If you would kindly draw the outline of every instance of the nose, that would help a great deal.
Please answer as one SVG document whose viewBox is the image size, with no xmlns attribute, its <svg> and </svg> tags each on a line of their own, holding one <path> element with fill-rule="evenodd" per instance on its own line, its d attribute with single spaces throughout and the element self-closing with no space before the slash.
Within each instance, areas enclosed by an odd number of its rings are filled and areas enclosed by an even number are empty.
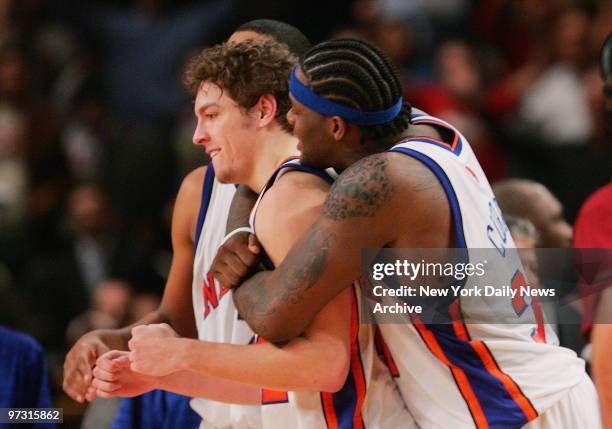
<svg viewBox="0 0 612 429">
<path fill-rule="evenodd" d="M 192 140 L 194 145 L 203 145 L 208 141 L 210 140 L 209 134 L 207 133 L 203 124 L 202 121 L 198 121 L 198 123 L 194 132 Z"/>
</svg>

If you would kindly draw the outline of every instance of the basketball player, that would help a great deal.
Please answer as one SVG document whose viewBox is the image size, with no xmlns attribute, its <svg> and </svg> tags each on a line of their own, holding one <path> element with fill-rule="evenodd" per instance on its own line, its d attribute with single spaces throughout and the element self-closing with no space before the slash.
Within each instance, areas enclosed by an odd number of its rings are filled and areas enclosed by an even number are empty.
<svg viewBox="0 0 612 429">
<path fill-rule="evenodd" d="M 113 396 L 126 383 L 132 385 L 137 376 L 133 371 L 164 380 L 162 385 L 175 388 L 168 380 L 181 379 L 184 373 L 225 378 L 232 381 L 274 390 L 261 393 L 263 427 L 335 427 L 344 428 L 362 425 L 373 428 L 413 428 L 413 423 L 392 380 L 390 371 L 378 356 L 374 343 L 374 327 L 359 324 L 357 292 L 348 288 L 328 304 L 313 320 L 303 336 L 278 347 L 271 344 L 241 345 L 180 338 L 166 324 L 135 327 L 130 341 L 129 368 L 124 356 L 111 351 L 114 360 L 124 359 L 117 370 L 108 369 L 104 354 L 94 373 L 101 396 Z M 219 181 L 245 184 L 262 195 L 251 217 L 272 264 L 279 264 L 292 243 L 318 215 L 332 178 L 322 171 L 303 167 L 297 163 L 297 140 L 278 124 L 276 104 L 282 103 L 282 94 L 262 95 L 254 108 L 244 104 L 251 98 L 244 95 L 244 85 L 255 86 L 260 82 L 277 82 L 280 76 L 264 69 L 283 65 L 283 58 L 274 49 L 275 43 L 244 42 L 217 46 L 204 51 L 188 72 L 194 88 L 198 88 L 195 106 L 198 122 L 193 142 L 203 145 L 212 158 Z M 222 291 L 215 305 L 202 310 L 207 319 L 220 309 L 223 302 L 233 303 Z M 279 80 L 285 84 L 285 101 L 289 103 L 287 78 L 293 64 L 288 64 L 285 76 Z M 275 165 L 281 165 L 272 176 Z"/>
<path fill-rule="evenodd" d="M 415 110 L 401 100 L 402 89 L 396 72 L 380 50 L 364 41 L 341 39 L 319 44 L 307 52 L 291 76 L 292 108 L 288 116 L 302 147 L 301 163 L 321 168 L 331 166 L 342 173 L 332 187 L 319 218 L 296 243 L 275 270 L 258 273 L 235 290 L 233 298 L 241 314 L 255 331 L 271 341 L 285 341 L 303 332 L 318 311 L 360 275 L 361 248 L 491 248 L 488 271 L 480 281 L 498 280 L 501 272 L 520 278 L 524 273 L 515 252 L 496 252 L 514 247 L 487 180 L 466 139 L 451 125 Z M 454 316 L 452 324 L 387 324 L 379 325 L 400 374 L 395 380 L 412 414 L 421 428 L 600 428 L 595 390 L 584 369 L 584 363 L 572 352 L 557 346 L 555 335 L 540 324 L 499 325 L 497 319 L 484 323 L 467 325 L 463 321 L 477 314 L 482 301 L 472 298 L 462 298 L 447 305 L 446 311 Z M 218 264 L 219 277 L 227 287 L 233 283 Z M 522 314 L 537 312 L 536 307 L 521 301 Z M 514 311 L 508 301 L 508 311 Z"/>
<path fill-rule="evenodd" d="M 215 302 L 212 294 L 221 292 L 218 286 L 205 283 L 208 260 L 222 240 L 228 210 L 236 188 L 232 185 L 223 185 L 217 180 L 212 164 L 208 170 L 206 166 L 195 170 L 184 179 L 178 194 L 173 217 L 172 235 L 174 252 L 172 265 L 162 302 L 158 310 L 134 325 L 167 322 L 183 337 L 197 337 L 198 333 L 194 317 L 194 309 L 200 316 L 197 322 L 198 327 L 203 328 L 203 310 L 205 306 L 210 309 Z M 92 400 L 95 396 L 95 389 L 91 386 L 93 365 L 100 356 L 111 349 L 127 350 L 132 326 L 117 330 L 99 330 L 86 334 L 74 345 L 68 354 L 64 366 L 64 391 L 76 401 Z M 269 20 L 257 20 L 242 25 L 229 39 L 236 43 L 250 38 L 267 40 L 274 39 L 284 43 L 297 55 L 309 48 L 309 42 L 299 30 L 285 23 Z M 209 325 L 214 320 L 218 329 L 200 329 L 199 334 L 230 342 L 235 339 L 248 341 L 252 336 L 252 332 L 244 333 L 248 328 L 244 322 L 236 320 L 235 313 L 223 315 L 225 311 L 218 309 L 216 318 L 208 318 Z M 226 404 L 210 401 L 201 403 L 202 407 L 208 406 L 207 418 L 221 426 L 239 423 L 239 416 L 232 419 L 231 410 Z M 197 396 L 217 395 L 221 392 L 213 382 L 199 383 L 197 378 L 190 376 L 184 380 L 208 390 Z M 218 396 L 216 400 L 253 402 L 253 396 L 245 399 L 235 392 L 228 397 Z M 133 386 L 130 397 L 141 392 L 143 386 Z M 205 223 L 208 236 L 205 243 L 201 232 Z M 193 264 L 195 252 L 198 263 Z M 259 419 L 257 410 L 254 418 Z"/>
</svg>

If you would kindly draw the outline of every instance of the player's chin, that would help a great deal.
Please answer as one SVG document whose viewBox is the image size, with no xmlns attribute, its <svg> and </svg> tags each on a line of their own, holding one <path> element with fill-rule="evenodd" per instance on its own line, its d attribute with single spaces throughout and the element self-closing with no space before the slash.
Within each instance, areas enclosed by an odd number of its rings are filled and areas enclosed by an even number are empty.
<svg viewBox="0 0 612 429">
<path fill-rule="evenodd" d="M 222 183 L 234 183 L 233 180 L 234 179 L 231 173 L 231 169 L 227 168 L 223 163 L 213 158 L 212 163 L 214 168 L 215 176 L 218 181 Z"/>
</svg>

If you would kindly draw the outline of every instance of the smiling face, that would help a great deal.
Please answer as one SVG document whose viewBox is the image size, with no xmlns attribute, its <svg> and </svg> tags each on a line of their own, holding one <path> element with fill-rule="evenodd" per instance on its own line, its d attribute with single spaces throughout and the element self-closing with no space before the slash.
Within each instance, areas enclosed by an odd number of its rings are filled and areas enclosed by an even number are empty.
<svg viewBox="0 0 612 429">
<path fill-rule="evenodd" d="M 253 169 L 252 163 L 253 157 L 251 153 L 253 149 L 251 145 L 253 132 L 256 130 L 255 119 L 230 97 L 227 91 L 223 91 L 218 85 L 210 82 L 203 82 L 198 91 L 194 106 L 194 110 L 197 120 L 197 125 L 193 137 L 193 143 L 202 146 L 212 159 L 216 177 L 223 183 L 244 183 L 251 173 Z"/>
</svg>

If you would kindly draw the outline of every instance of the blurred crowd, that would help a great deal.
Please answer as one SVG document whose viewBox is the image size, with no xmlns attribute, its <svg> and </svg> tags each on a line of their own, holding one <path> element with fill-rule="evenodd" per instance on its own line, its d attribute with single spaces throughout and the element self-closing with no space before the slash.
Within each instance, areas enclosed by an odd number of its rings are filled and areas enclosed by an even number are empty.
<svg viewBox="0 0 612 429">
<path fill-rule="evenodd" d="M 171 259 L 169 228 L 174 196 L 185 173 L 207 161 L 205 154 L 190 143 L 194 124 L 191 99 L 181 85 L 181 71 L 187 59 L 200 48 L 223 40 L 241 22 L 260 17 L 280 19 L 298 26 L 315 42 L 338 36 L 362 37 L 374 42 L 386 51 L 401 71 L 407 99 L 415 106 L 452 123 L 467 136 L 491 182 L 510 177 L 529 178 L 546 186 L 558 200 L 571 224 L 588 194 L 609 181 L 612 174 L 612 147 L 603 110 L 602 82 L 598 69 L 599 49 L 612 27 L 612 3 L 605 0 L 578 1 L 558 0 L 349 0 L 292 5 L 282 0 L 208 0 L 204 1 L 128 0 L 0 0 L 0 323 L 29 333 L 44 345 L 51 368 L 52 393 L 60 395 L 61 365 L 66 349 L 83 333 L 98 327 L 119 327 L 157 307 Z"/>
</svg>

